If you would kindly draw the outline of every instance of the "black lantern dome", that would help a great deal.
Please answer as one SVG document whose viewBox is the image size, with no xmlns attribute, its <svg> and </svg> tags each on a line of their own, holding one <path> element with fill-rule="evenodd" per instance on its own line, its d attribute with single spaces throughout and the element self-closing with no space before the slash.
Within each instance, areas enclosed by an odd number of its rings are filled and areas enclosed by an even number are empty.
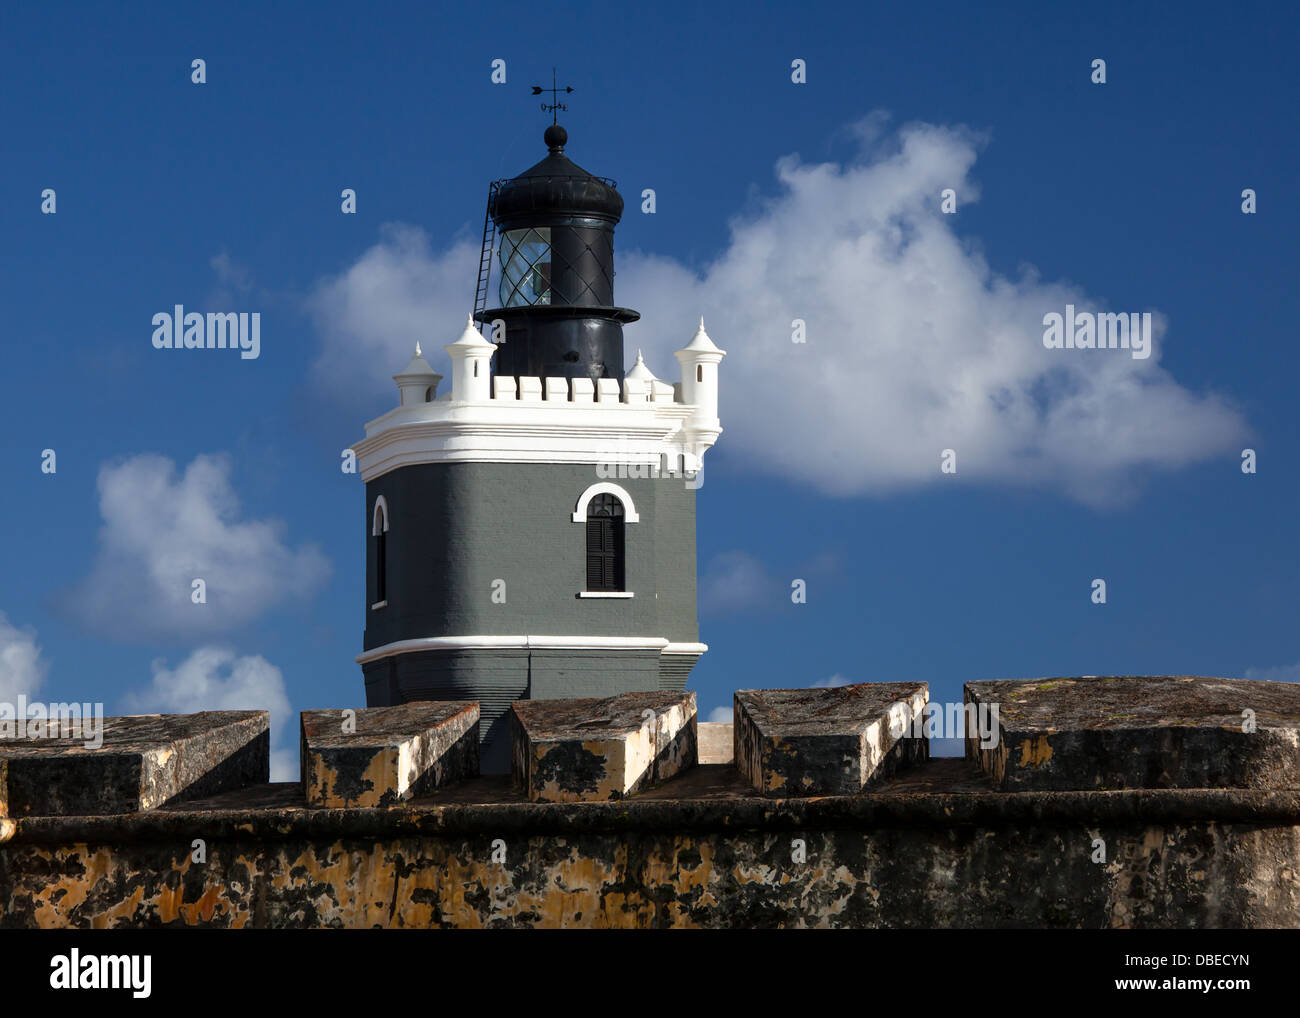
<svg viewBox="0 0 1300 1018">
<path fill-rule="evenodd" d="M 625 206 L 612 180 L 593 176 L 563 154 L 568 132 L 556 123 L 544 132 L 549 154 L 528 170 L 493 187 L 488 212 L 498 238 L 499 307 L 477 313 L 479 321 L 504 320 L 507 334 L 494 359 L 494 374 L 509 376 L 623 378 L 623 324 L 638 320 L 637 312 L 613 305 L 613 233 Z"/>
<path fill-rule="evenodd" d="M 567 133 L 562 126 L 553 125 L 544 132 L 549 151 L 545 158 L 516 177 L 502 183 L 496 197 L 493 215 L 499 230 L 510 230 L 520 226 L 531 226 L 557 215 L 569 217 L 591 217 L 607 222 L 612 226 L 620 221 L 624 203 L 612 182 L 592 175 L 564 156 Z"/>
</svg>

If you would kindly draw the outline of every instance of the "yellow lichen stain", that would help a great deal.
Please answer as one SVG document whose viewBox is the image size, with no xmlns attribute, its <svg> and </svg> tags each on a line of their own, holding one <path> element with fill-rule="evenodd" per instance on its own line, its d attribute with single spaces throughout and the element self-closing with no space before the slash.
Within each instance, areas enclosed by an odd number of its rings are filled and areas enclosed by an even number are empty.
<svg viewBox="0 0 1300 1018">
<path fill-rule="evenodd" d="M 363 791 L 354 799 L 338 794 L 339 774 L 319 755 L 309 757 L 307 802 L 313 806 L 325 808 L 377 808 L 383 795 L 390 790 L 400 791 L 395 751 L 385 750 L 374 753 L 358 783 Z"/>
<path fill-rule="evenodd" d="M 136 915 L 143 900 L 144 890 L 143 886 L 137 885 L 132 891 L 129 897 L 115 904 L 105 911 L 94 915 L 91 919 L 91 928 L 96 929 L 108 929 L 113 927 L 115 919 L 122 918 L 130 922 Z"/>
<path fill-rule="evenodd" d="M 257 913 L 272 925 L 306 924 L 321 927 L 482 927 L 517 922 L 543 928 L 606 928 L 693 927 L 724 904 L 740 885 L 761 884 L 794 903 L 807 883 L 785 868 L 751 860 L 718 870 L 715 853 L 725 844 L 712 837 L 667 836 L 632 852 L 626 842 L 612 841 L 595 853 L 583 843 L 550 835 L 508 841 L 506 862 L 495 862 L 490 839 L 409 837 L 373 842 L 337 840 L 304 848 L 261 843 L 247 851 L 211 855 L 206 864 L 194 864 L 186 852 L 171 860 L 181 879 L 147 894 L 143 882 L 95 915 L 71 915 L 101 888 L 119 882 L 130 859 L 112 850 L 70 846 L 43 854 L 50 872 L 69 875 L 43 886 L 34 919 L 42 926 L 86 925 L 98 928 L 133 922 L 244 926 L 254 924 L 253 886 L 261 888 L 267 897 Z M 823 884 L 843 885 L 845 895 L 864 878 L 842 867 L 833 870 L 822 860 L 811 861 Z M 185 877 L 200 889 L 197 900 L 185 900 Z M 241 873 L 239 884 L 230 883 L 230 873 Z M 843 902 L 828 906 L 837 914 Z"/>
<path fill-rule="evenodd" d="M 130 924 L 154 920 L 169 924 L 178 920 L 190 925 L 209 923 L 221 912 L 230 917 L 232 925 L 245 925 L 249 916 L 238 914 L 232 903 L 225 898 L 225 887 L 219 881 L 207 889 L 197 902 L 184 903 L 182 887 L 171 888 L 162 884 L 151 898 L 146 898 L 143 882 L 134 886 L 127 897 L 112 903 L 101 912 L 73 917 L 102 880 L 116 880 L 120 870 L 120 862 L 109 849 L 98 849 L 92 853 L 85 845 L 73 845 L 56 851 L 39 853 L 52 872 L 66 873 L 79 864 L 82 872 L 60 878 L 42 888 L 35 903 L 34 918 L 40 928 L 64 928 L 84 924 L 94 929 L 112 928 L 123 920 Z M 176 869 L 183 874 L 189 867 L 189 855 L 184 855 Z"/>
<path fill-rule="evenodd" d="M 1033 737 L 1020 744 L 1020 755 L 1019 766 L 1040 767 L 1049 761 L 1053 755 L 1053 751 L 1046 735 Z"/>
<path fill-rule="evenodd" d="M 629 790 L 630 784 L 624 764 L 625 745 L 622 740 L 593 740 L 582 742 L 582 748 L 604 761 L 604 767 L 594 789 L 590 790 L 574 791 L 553 783 L 535 784 L 530 780 L 527 792 L 530 801 L 551 802 L 609 801 L 620 798 Z M 558 743 L 538 743 L 535 748 L 532 775 L 537 773 L 540 763 L 550 751 L 557 747 Z"/>
<path fill-rule="evenodd" d="M 707 909 L 717 906 L 718 899 L 713 890 L 717 877 L 714 866 L 714 844 L 709 841 L 699 841 L 690 837 L 678 837 L 673 839 L 664 854 L 656 850 L 649 855 L 643 868 L 641 884 L 649 888 L 671 886 L 674 894 L 665 904 L 660 918 L 671 928 L 698 928 L 698 923 L 689 915 L 688 906 L 692 902 Z M 697 853 L 701 859 L 697 865 L 687 865 L 681 857 Z"/>
<path fill-rule="evenodd" d="M 647 927 L 654 915 L 651 904 L 627 893 L 610 893 L 602 898 L 601 889 L 624 880 L 627 867 L 627 846 L 618 847 L 611 862 L 582 856 L 574 845 L 563 858 L 548 861 L 540 887 L 522 880 L 507 866 L 490 863 L 490 853 L 450 853 L 445 860 L 446 880 L 440 889 L 443 921 L 460 928 L 481 928 L 495 921 L 529 915 L 532 924 L 541 928 L 581 927 L 586 928 Z M 557 847 L 552 839 L 534 839 L 509 849 L 530 858 Z M 482 905 L 483 892 L 490 894 L 491 908 L 485 915 Z"/>
<path fill-rule="evenodd" d="M 787 784 L 785 775 L 776 771 L 771 764 L 771 758 L 777 752 L 785 748 L 785 742 L 780 739 L 773 739 L 770 745 L 762 752 L 759 763 L 761 786 L 765 792 L 777 791 L 783 789 Z"/>
<path fill-rule="evenodd" d="M 188 855 L 177 869 L 182 878 L 176 888 L 160 887 L 155 904 L 159 919 L 166 923 L 182 921 L 187 925 L 194 926 L 211 923 L 220 911 L 235 920 L 237 911 L 233 903 L 225 898 L 225 885 L 219 882 L 206 887 L 198 899 L 192 902 L 184 902 L 183 876 L 191 868 Z M 240 925 L 247 921 L 247 914 L 241 917 Z"/>
<path fill-rule="evenodd" d="M 376 843 L 368 851 L 346 850 L 340 841 L 329 844 L 323 865 L 314 847 L 289 858 L 267 860 L 265 875 L 273 889 L 301 894 L 309 887 L 316 891 L 311 901 L 320 925 L 360 927 L 414 925 L 429 925 L 432 909 L 427 903 L 411 901 L 411 891 L 417 887 L 427 887 L 436 880 L 438 867 L 422 858 L 410 859 L 383 843 Z M 399 866 L 399 860 L 408 864 L 412 871 L 408 875 L 406 866 Z"/>
</svg>

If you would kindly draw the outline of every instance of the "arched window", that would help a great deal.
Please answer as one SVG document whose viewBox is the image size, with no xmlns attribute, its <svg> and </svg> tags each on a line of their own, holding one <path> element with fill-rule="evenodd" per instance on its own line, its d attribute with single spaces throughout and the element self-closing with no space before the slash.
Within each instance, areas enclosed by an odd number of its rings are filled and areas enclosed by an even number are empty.
<svg viewBox="0 0 1300 1018">
<path fill-rule="evenodd" d="M 604 493 L 593 496 L 587 506 L 586 526 L 587 530 L 587 590 L 591 592 L 623 591 L 625 579 L 625 527 L 624 508 L 622 502 L 612 494 Z"/>
<path fill-rule="evenodd" d="M 375 581 L 374 596 L 371 603 L 372 608 L 385 606 L 386 602 L 386 537 L 389 527 L 389 519 L 388 508 L 384 496 L 379 496 L 376 500 L 372 520 L 372 538 L 374 543 Z"/>
<path fill-rule="evenodd" d="M 703 376 L 702 365 L 697 365 L 697 382 L 703 382 Z"/>
</svg>

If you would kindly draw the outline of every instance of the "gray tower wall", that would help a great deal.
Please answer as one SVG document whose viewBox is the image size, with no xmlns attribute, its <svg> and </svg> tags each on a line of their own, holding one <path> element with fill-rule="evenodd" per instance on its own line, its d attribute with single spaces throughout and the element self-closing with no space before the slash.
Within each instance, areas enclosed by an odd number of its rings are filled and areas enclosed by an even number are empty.
<svg viewBox="0 0 1300 1018">
<path fill-rule="evenodd" d="M 401 467 L 366 484 L 367 572 L 365 650 L 404 640 L 452 636 L 598 636 L 660 638 L 677 644 L 697 642 L 695 492 L 682 477 L 600 477 L 592 464 L 446 463 Z M 533 647 L 421 651 L 390 655 L 364 664 L 368 706 L 381 706 L 417 699 L 478 699 L 481 703 L 484 771 L 508 768 L 506 714 L 513 699 L 597 696 L 657 688 L 684 688 L 694 656 L 661 654 L 655 649 L 568 650 Z M 602 479 L 618 485 L 629 493 L 640 521 L 626 524 L 626 586 L 633 598 L 578 598 L 586 585 L 586 526 L 571 519 L 579 496 Z M 369 535 L 375 500 L 382 494 L 388 505 L 386 608 L 370 609 L 376 572 L 375 543 Z M 504 603 L 493 603 L 494 582 L 504 581 Z"/>
</svg>

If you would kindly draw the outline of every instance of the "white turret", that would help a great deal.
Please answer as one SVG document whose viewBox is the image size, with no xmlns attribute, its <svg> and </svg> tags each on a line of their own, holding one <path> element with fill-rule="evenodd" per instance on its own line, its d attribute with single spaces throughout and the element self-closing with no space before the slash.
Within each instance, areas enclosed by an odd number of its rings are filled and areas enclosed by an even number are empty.
<svg viewBox="0 0 1300 1018">
<path fill-rule="evenodd" d="M 422 355 L 418 341 L 413 358 L 402 372 L 392 377 L 398 386 L 400 394 L 400 405 L 404 407 L 430 402 L 436 398 L 436 387 L 442 376 L 434 371 Z"/>
<path fill-rule="evenodd" d="M 636 361 L 632 369 L 628 371 L 625 377 L 629 379 L 638 380 L 648 383 L 655 381 L 656 377 L 645 363 L 640 349 L 638 348 Z"/>
<path fill-rule="evenodd" d="M 472 402 L 487 401 L 491 399 L 490 361 L 496 350 L 495 345 L 485 339 L 475 325 L 471 314 L 467 319 L 466 327 L 458 339 L 445 347 L 452 359 L 452 400 L 458 402 Z"/>
<path fill-rule="evenodd" d="M 688 429 L 699 433 L 708 432 L 721 433 L 718 417 L 718 365 L 726 354 L 712 342 L 705 330 L 702 316 L 700 324 L 690 343 L 684 348 L 674 353 L 682 367 L 682 403 L 696 405 L 696 411 L 688 423 Z"/>
</svg>

